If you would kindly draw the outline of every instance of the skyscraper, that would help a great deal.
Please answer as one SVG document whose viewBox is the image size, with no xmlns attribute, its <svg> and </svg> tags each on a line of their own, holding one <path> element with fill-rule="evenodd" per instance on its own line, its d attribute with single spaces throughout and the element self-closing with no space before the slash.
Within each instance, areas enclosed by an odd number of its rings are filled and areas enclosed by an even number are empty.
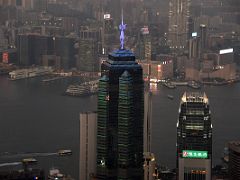
<svg viewBox="0 0 240 180">
<path fill-rule="evenodd" d="M 38 35 L 39 34 L 18 34 L 16 44 L 17 42 L 18 56 L 18 60 L 20 65 L 29 66 L 34 64 L 39 65 L 41 64 L 41 59 L 43 54 L 44 55 L 48 53 L 48 49 L 50 45 L 50 37 Z"/>
<path fill-rule="evenodd" d="M 189 40 L 189 59 L 193 59 L 200 58 L 200 38 L 196 35 L 197 36 L 193 35 L 198 33 L 193 33 L 192 39 L 191 37 Z"/>
<path fill-rule="evenodd" d="M 114 20 L 111 16 L 111 14 L 104 14 L 103 24 L 102 35 L 102 52 L 103 54 L 107 54 L 112 51 L 114 47 L 113 47 L 116 43 L 117 38 L 116 37 L 116 32 L 114 28 Z"/>
<path fill-rule="evenodd" d="M 212 140 L 212 131 L 211 116 L 211 112 L 209 108 L 209 101 L 205 93 L 195 92 L 185 92 L 181 100 L 179 111 L 179 118 L 177 124 L 177 156 L 178 178 L 180 180 L 196 180 L 194 179 L 203 180 L 210 180 L 211 178 Z"/>
<path fill-rule="evenodd" d="M 97 46 L 98 44 L 96 40 L 92 39 L 88 39 L 82 40 L 83 39 L 79 40 L 79 44 L 78 55 L 77 63 L 76 63 L 78 70 L 83 71 L 89 71 L 96 72 L 99 68 L 99 64 L 97 60 L 98 60 L 97 53 Z"/>
<path fill-rule="evenodd" d="M 111 180 L 119 179 L 124 180 L 124 179 L 133 180 L 137 179 L 140 180 L 143 178 L 143 122 L 144 106 L 142 68 L 135 60 L 134 54 L 129 50 L 124 49 L 124 31 L 125 27 L 123 21 L 120 27 L 121 31 L 121 48 L 110 53 L 107 61 L 103 62 L 101 69 L 102 76 L 99 82 L 98 105 L 98 119 L 97 142 L 97 175 L 98 179 Z"/>
<path fill-rule="evenodd" d="M 152 47 L 151 41 L 151 37 L 149 33 L 148 27 L 146 26 L 142 28 L 141 27 L 141 32 L 139 33 L 138 42 L 138 55 L 141 60 L 147 60 L 148 62 L 151 61 L 152 48 L 151 45 Z"/>
<path fill-rule="evenodd" d="M 239 180 L 240 178 L 240 141 L 232 141 L 228 143 L 229 155 L 229 165 L 228 163 L 229 171 L 229 179 L 232 180 Z"/>
<path fill-rule="evenodd" d="M 200 41 L 201 51 L 205 50 L 207 47 L 207 29 L 206 25 L 202 24 L 200 24 Z"/>
<path fill-rule="evenodd" d="M 96 172 L 96 146 L 97 126 L 97 113 L 95 112 L 87 112 L 85 113 L 81 113 L 80 116 L 80 150 L 79 173 L 79 179 L 82 180 L 90 180 L 92 176 L 94 176 Z"/>
<path fill-rule="evenodd" d="M 168 43 L 171 49 L 176 50 L 186 49 L 188 37 L 189 32 L 189 28 L 190 6 L 190 0 L 170 0 L 169 5 L 169 28 Z"/>
</svg>

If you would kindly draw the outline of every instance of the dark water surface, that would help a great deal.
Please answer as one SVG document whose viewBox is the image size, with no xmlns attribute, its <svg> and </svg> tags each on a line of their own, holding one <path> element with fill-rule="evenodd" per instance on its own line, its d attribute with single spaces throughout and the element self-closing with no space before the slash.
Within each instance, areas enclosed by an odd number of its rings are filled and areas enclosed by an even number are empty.
<svg viewBox="0 0 240 180">
<path fill-rule="evenodd" d="M 26 152 L 43 153 L 42 157 L 35 157 L 39 162 L 37 166 L 44 167 L 47 172 L 50 167 L 57 167 L 64 173 L 71 174 L 76 180 L 78 176 L 79 144 L 79 112 L 96 110 L 97 106 L 97 96 L 80 98 L 69 97 L 61 95 L 68 83 L 63 81 L 46 84 L 41 83 L 39 79 L 33 79 L 14 81 L 10 81 L 5 77 L 0 77 L 0 163 L 13 162 L 19 161 L 24 157 L 29 157 L 22 154 Z M 185 90 L 190 91 L 192 90 L 183 86 L 173 90 L 160 86 L 157 91 L 154 91 L 153 102 L 153 118 L 152 141 L 152 148 L 160 165 L 167 165 L 172 169 L 175 165 L 176 123 L 177 121 L 180 98 Z M 234 85 L 221 86 L 217 87 L 211 86 L 205 86 L 202 90 L 206 91 L 210 101 L 210 108 L 212 112 L 213 132 L 213 152 L 214 164 L 219 163 L 225 143 L 230 140 L 240 139 L 240 84 L 232 84 Z M 60 149 L 71 149 L 74 155 L 67 157 L 61 157 L 46 153 L 53 153 Z M 4 152 L 9 152 L 17 155 L 2 156 Z M 168 99 L 166 95 L 174 95 L 174 100 Z"/>
</svg>

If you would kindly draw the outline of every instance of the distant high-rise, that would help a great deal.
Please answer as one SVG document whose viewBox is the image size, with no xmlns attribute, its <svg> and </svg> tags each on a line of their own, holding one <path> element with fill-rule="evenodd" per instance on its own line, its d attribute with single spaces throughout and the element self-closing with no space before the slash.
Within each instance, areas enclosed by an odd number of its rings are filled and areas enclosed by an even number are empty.
<svg viewBox="0 0 240 180">
<path fill-rule="evenodd" d="M 18 52 L 18 58 L 19 64 L 25 66 L 38 65 L 42 65 L 43 57 L 45 55 L 56 55 L 60 57 L 61 64 L 61 68 L 66 69 L 67 69 L 71 68 L 75 66 L 75 58 L 76 50 L 74 47 L 74 43 L 75 39 L 70 37 L 63 37 L 57 36 L 59 37 L 48 36 L 37 34 L 18 34 L 16 44 L 17 44 Z"/>
<path fill-rule="evenodd" d="M 99 67 L 97 52 L 98 48 L 97 50 L 98 43 L 96 40 L 92 39 L 87 39 L 85 40 L 79 40 L 79 44 L 78 57 L 76 65 L 77 65 L 77 69 L 81 71 L 95 72 L 98 71 Z"/>
<path fill-rule="evenodd" d="M 189 39 L 189 59 L 191 59 L 200 58 L 200 38 L 196 35 L 195 37 L 193 34 L 192 38 Z"/>
<path fill-rule="evenodd" d="M 18 34 L 16 43 L 17 41 L 18 56 L 18 60 L 20 65 L 29 66 L 34 64 L 36 65 L 40 65 L 41 63 L 42 55 L 44 55 L 48 54 L 48 49 L 50 49 L 50 45 L 51 37 L 38 35 L 36 34 Z"/>
<path fill-rule="evenodd" d="M 169 26 L 168 43 L 171 49 L 174 50 L 179 50 L 184 49 L 187 47 L 187 43 L 189 32 L 189 27 L 190 7 L 190 0 L 170 0 L 169 5 Z"/>
<path fill-rule="evenodd" d="M 205 50 L 207 46 L 207 29 L 206 25 L 202 24 L 200 26 L 200 41 L 201 51 Z"/>
<path fill-rule="evenodd" d="M 32 9 L 33 7 L 34 0 L 0 0 L 0 5 L 5 6 L 16 6 L 21 7 L 28 10 Z M 45 0 L 40 0 L 43 1 Z"/>
<path fill-rule="evenodd" d="M 114 28 L 114 21 L 110 14 L 105 14 L 104 17 L 103 21 L 102 38 L 102 54 L 107 54 L 113 50 L 114 46 L 116 43 L 117 38 L 116 37 L 116 32 Z"/>
<path fill-rule="evenodd" d="M 233 141 L 228 143 L 229 155 L 229 165 L 228 163 L 229 171 L 229 179 L 232 180 L 240 180 L 240 141 Z"/>
<path fill-rule="evenodd" d="M 80 116 L 80 154 L 79 169 L 80 167 L 79 175 L 79 179 L 82 180 L 89 180 L 95 175 L 96 171 L 96 147 L 97 127 L 97 113 L 95 112 L 88 112 L 84 113 L 81 113 Z"/>
<path fill-rule="evenodd" d="M 147 60 L 148 62 L 151 61 L 152 48 L 151 45 L 152 47 L 151 41 L 151 37 L 149 33 L 149 30 L 147 26 L 146 26 L 142 28 L 141 27 L 141 32 L 139 33 L 138 44 L 138 55 L 141 60 Z"/>
<path fill-rule="evenodd" d="M 129 50 L 124 49 L 124 32 L 125 26 L 123 22 L 120 26 L 121 32 L 121 48 L 110 53 L 107 61 L 103 62 L 101 69 L 102 76 L 99 82 L 98 105 L 98 120 L 97 143 L 97 179 L 114 180 L 118 179 L 125 180 L 139 180 L 143 179 L 143 129 L 144 107 L 144 87 L 141 67 L 135 60 L 134 54 Z"/>
<path fill-rule="evenodd" d="M 196 179 L 201 180 L 211 180 L 212 151 L 212 131 L 211 116 L 211 112 L 209 108 L 209 101 L 205 93 L 193 92 L 185 92 L 181 100 L 179 111 L 179 118 L 177 124 L 177 157 L 178 179 L 181 180 L 185 179 L 192 180 Z"/>
</svg>

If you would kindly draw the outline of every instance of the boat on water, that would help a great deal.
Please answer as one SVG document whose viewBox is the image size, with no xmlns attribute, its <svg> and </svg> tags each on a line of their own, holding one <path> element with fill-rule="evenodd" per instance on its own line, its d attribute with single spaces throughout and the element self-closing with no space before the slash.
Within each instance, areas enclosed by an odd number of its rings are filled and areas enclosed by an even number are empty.
<svg viewBox="0 0 240 180">
<path fill-rule="evenodd" d="M 229 151 L 228 147 L 225 147 L 223 153 L 223 157 L 222 158 L 223 162 L 228 163 L 229 161 Z"/>
<path fill-rule="evenodd" d="M 60 150 L 58 151 L 58 155 L 62 156 L 71 155 L 72 155 L 72 151 L 68 149 L 66 150 Z"/>
<path fill-rule="evenodd" d="M 176 88 L 176 85 L 170 82 L 165 82 L 164 84 L 167 88 L 172 89 Z"/>
<path fill-rule="evenodd" d="M 168 98 L 172 100 L 174 99 L 174 96 L 170 95 L 167 95 Z"/>
<path fill-rule="evenodd" d="M 200 84 L 194 81 L 190 81 L 189 83 L 188 81 L 188 86 L 194 89 L 200 89 L 201 88 Z"/>
<path fill-rule="evenodd" d="M 53 72 L 53 69 L 50 67 L 33 67 L 35 68 L 23 69 L 15 70 L 10 72 L 9 75 L 11 80 L 15 80 L 22 79 L 31 78 L 33 77 L 45 75 Z"/>
<path fill-rule="evenodd" d="M 98 91 L 98 85 L 96 84 L 88 84 L 84 83 L 86 84 L 74 85 L 70 85 L 65 92 L 65 95 L 74 96 L 89 96 L 97 93 Z"/>
<path fill-rule="evenodd" d="M 49 170 L 48 180 L 49 179 L 50 180 L 54 180 L 63 179 L 65 175 L 61 173 L 60 174 L 60 170 L 56 168 L 53 168 Z"/>
<path fill-rule="evenodd" d="M 37 160 L 34 158 L 26 158 L 22 160 L 22 163 L 27 164 L 33 164 L 37 163 Z"/>
</svg>

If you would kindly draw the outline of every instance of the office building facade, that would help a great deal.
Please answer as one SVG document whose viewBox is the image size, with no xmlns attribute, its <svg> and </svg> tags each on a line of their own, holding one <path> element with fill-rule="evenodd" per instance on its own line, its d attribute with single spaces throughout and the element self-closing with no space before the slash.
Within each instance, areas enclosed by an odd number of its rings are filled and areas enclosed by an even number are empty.
<svg viewBox="0 0 240 180">
<path fill-rule="evenodd" d="M 98 43 L 96 40 L 91 39 L 88 39 L 84 40 L 79 40 L 79 44 L 78 57 L 76 64 L 78 70 L 83 71 L 94 72 L 98 71 L 99 67 L 98 56 L 98 51 L 97 47 Z"/>
<path fill-rule="evenodd" d="M 201 55 L 200 49 L 201 51 L 200 46 L 200 41 L 199 37 L 195 36 L 197 37 L 193 37 L 189 39 L 189 59 L 195 59 L 200 58 L 200 53 Z"/>
<path fill-rule="evenodd" d="M 169 5 L 169 26 L 168 43 L 171 49 L 174 50 L 178 50 L 185 49 L 187 46 L 187 42 L 189 34 L 189 27 L 190 7 L 190 0 L 170 0 Z"/>
<path fill-rule="evenodd" d="M 212 151 L 212 131 L 211 116 L 211 112 L 209 108 L 209 101 L 205 93 L 195 92 L 185 92 L 181 100 L 179 111 L 179 118 L 177 124 L 177 157 L 178 179 L 181 180 L 211 180 Z"/>
<path fill-rule="evenodd" d="M 141 27 L 141 32 L 139 33 L 138 42 L 138 50 L 137 48 L 138 55 L 140 60 L 147 60 L 148 62 L 151 61 L 152 48 L 151 37 L 149 33 L 148 27 L 147 26 L 142 28 Z"/>
<path fill-rule="evenodd" d="M 153 153 L 146 152 L 145 154 L 144 152 L 144 167 L 143 165 L 144 171 L 144 180 L 157 180 L 159 175 L 158 172 L 157 164 L 156 161 L 155 157 Z"/>
<path fill-rule="evenodd" d="M 229 179 L 232 180 L 240 180 L 240 141 L 233 141 L 228 143 L 229 155 L 229 161 L 228 165 L 229 171 Z"/>
<path fill-rule="evenodd" d="M 42 65 L 43 63 L 43 59 L 45 55 L 54 55 L 59 57 L 60 59 L 61 68 L 65 69 L 69 69 L 76 66 L 76 61 L 75 56 L 77 52 L 76 48 L 74 48 L 75 40 L 74 38 L 68 37 L 58 36 L 58 37 L 39 35 L 41 34 L 26 33 L 28 34 L 19 34 L 17 37 L 18 61 L 20 65 L 25 66 L 38 65 Z"/>
<path fill-rule="evenodd" d="M 152 94 L 149 90 L 144 93 L 144 135 L 143 133 L 144 139 L 144 152 L 151 152 L 151 137 L 152 121 Z"/>
<path fill-rule="evenodd" d="M 91 179 L 96 173 L 96 147 L 97 127 L 97 113 L 95 112 L 88 112 L 84 113 L 80 113 L 80 150 L 79 173 L 79 179 L 84 180 L 91 180 Z"/>
<path fill-rule="evenodd" d="M 206 50 L 207 46 L 207 26 L 204 24 L 200 24 L 200 43 L 201 51 Z"/>
<path fill-rule="evenodd" d="M 132 180 L 137 179 L 141 180 L 143 177 L 143 130 L 144 106 L 142 70 L 141 66 L 135 61 L 135 56 L 130 50 L 120 49 L 109 54 L 108 60 L 102 63 L 101 69 L 102 77 L 99 82 L 98 105 L 98 121 L 97 144 L 97 175 L 98 179 L 109 179 L 113 180 L 118 179 L 125 179 Z"/>
</svg>

